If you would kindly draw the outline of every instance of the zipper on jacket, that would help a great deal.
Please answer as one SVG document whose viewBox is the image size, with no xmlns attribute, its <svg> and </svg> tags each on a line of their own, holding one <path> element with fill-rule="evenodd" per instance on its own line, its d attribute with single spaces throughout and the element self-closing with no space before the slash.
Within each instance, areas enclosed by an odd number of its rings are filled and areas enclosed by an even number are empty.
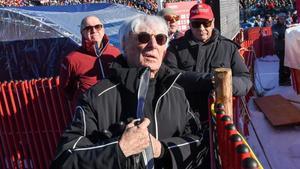
<svg viewBox="0 0 300 169">
<path fill-rule="evenodd" d="M 103 66 L 101 59 L 101 56 L 108 45 L 109 43 L 108 41 L 103 47 L 101 50 L 98 46 L 98 43 L 95 44 L 95 53 L 98 59 L 100 60 L 98 61 L 99 63 L 101 73 L 100 74 L 100 79 L 102 76 L 102 79 L 105 79 L 106 78 Z"/>
<path fill-rule="evenodd" d="M 179 73 L 170 86 L 159 98 L 156 103 L 155 109 L 154 112 L 154 123 L 155 127 L 154 130 L 155 134 L 155 138 L 158 139 L 158 134 L 157 119 L 157 111 L 158 105 L 162 97 L 167 94 L 172 87 L 180 76 L 181 76 L 182 73 Z"/>
</svg>

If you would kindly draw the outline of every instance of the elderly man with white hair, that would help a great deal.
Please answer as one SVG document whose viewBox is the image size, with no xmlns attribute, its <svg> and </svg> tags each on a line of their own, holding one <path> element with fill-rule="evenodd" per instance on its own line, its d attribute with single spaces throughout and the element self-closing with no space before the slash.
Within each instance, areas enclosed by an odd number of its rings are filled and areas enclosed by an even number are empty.
<svg viewBox="0 0 300 169">
<path fill-rule="evenodd" d="M 162 62 L 166 52 L 168 41 L 168 28 L 165 22 L 162 18 L 156 16 L 140 15 L 124 23 L 119 32 L 123 54 L 111 67 L 112 75 L 94 86 L 83 95 L 79 100 L 74 117 L 70 125 L 65 131 L 62 136 L 54 162 L 52 164 L 52 168 L 66 168 L 95 169 L 103 168 L 107 169 L 160 168 L 196 168 L 200 165 L 202 156 L 202 145 L 203 139 L 200 133 L 200 124 L 198 120 L 191 111 L 183 89 L 176 82 L 178 78 L 181 74 L 172 72 L 169 68 L 163 65 Z"/>
</svg>

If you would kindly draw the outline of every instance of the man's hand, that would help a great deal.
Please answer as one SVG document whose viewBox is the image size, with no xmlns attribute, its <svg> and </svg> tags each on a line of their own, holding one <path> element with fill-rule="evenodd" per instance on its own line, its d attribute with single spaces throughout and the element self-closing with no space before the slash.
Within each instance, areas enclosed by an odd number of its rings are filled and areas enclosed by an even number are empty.
<svg viewBox="0 0 300 169">
<path fill-rule="evenodd" d="M 154 158 L 158 158 L 159 157 L 161 153 L 161 147 L 162 149 L 161 145 L 162 146 L 160 142 L 160 141 L 155 138 L 150 134 L 151 143 L 152 143 L 153 154 Z"/>
<path fill-rule="evenodd" d="M 149 135 L 147 127 L 149 126 L 150 122 L 151 121 L 147 118 L 143 118 L 145 119 L 139 124 L 137 125 L 133 124 L 137 121 L 133 121 L 127 125 L 125 130 L 121 137 L 120 142 L 119 140 L 119 145 L 123 153 L 126 157 L 136 154 L 140 153 L 146 148 L 150 145 Z"/>
</svg>

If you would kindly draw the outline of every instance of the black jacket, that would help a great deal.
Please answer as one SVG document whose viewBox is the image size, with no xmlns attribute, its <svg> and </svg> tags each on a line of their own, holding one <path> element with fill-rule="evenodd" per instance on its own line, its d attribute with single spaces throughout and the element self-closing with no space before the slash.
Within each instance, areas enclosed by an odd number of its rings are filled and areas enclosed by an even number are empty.
<svg viewBox="0 0 300 169">
<path fill-rule="evenodd" d="M 211 81 L 212 74 L 213 69 L 223 67 L 232 69 L 233 81 L 233 95 L 238 96 L 246 95 L 252 85 L 249 72 L 238 51 L 238 46 L 230 40 L 220 35 L 218 30 L 214 28 L 212 38 L 204 44 L 193 39 L 191 30 L 188 30 L 183 37 L 171 41 L 168 50 L 165 62 L 169 67 L 178 72 L 183 72 L 183 74 L 178 81 L 179 84 L 183 86 L 193 109 L 200 112 L 201 120 L 207 120 L 207 101 L 209 92 L 212 88 Z"/>
<path fill-rule="evenodd" d="M 127 68 L 123 62 L 113 63 L 112 75 L 109 79 L 105 79 L 91 88 L 81 97 L 71 124 L 64 132 L 60 141 L 56 157 L 51 168 L 64 168 L 97 169 L 101 168 L 109 169 L 144 168 L 142 161 L 137 167 L 133 167 L 133 157 L 126 158 L 119 147 L 118 142 L 127 121 L 136 117 L 137 93 L 141 68 Z M 181 169 L 199 165 L 202 151 L 202 137 L 200 134 L 200 123 L 190 110 L 189 104 L 185 96 L 183 89 L 175 83 L 180 74 L 174 74 L 167 66 L 162 66 L 155 80 L 151 80 L 145 104 L 145 111 L 146 115 L 151 121 L 149 128 L 149 132 L 161 142 L 163 146 L 163 155 L 159 158 L 155 159 L 156 168 L 179 168 Z"/>
<path fill-rule="evenodd" d="M 272 34 L 274 41 L 275 46 L 275 50 L 276 52 L 283 51 L 284 51 L 285 47 L 285 31 L 287 27 L 285 24 L 283 24 L 277 23 L 272 26 Z"/>
</svg>

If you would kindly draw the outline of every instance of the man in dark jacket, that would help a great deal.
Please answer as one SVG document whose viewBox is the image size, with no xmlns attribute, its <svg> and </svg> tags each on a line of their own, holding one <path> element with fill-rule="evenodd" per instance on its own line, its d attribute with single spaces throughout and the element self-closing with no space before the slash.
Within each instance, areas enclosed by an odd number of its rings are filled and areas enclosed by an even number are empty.
<svg viewBox="0 0 300 169">
<path fill-rule="evenodd" d="M 233 95 L 238 96 L 246 95 L 252 84 L 250 78 L 249 72 L 238 51 L 238 46 L 230 40 L 220 35 L 220 32 L 214 28 L 214 16 L 211 8 L 208 4 L 200 3 L 193 6 L 190 11 L 190 28 L 183 37 L 174 40 L 170 42 L 167 54 L 165 60 L 166 64 L 175 71 L 184 73 L 177 82 L 185 89 L 187 97 L 194 112 L 200 115 L 200 119 L 203 126 L 203 131 L 204 137 L 208 137 L 208 97 L 212 87 L 211 79 L 213 70 L 216 68 L 231 68 L 233 77 L 232 79 L 233 89 Z M 209 156 L 208 153 L 201 167 L 202 168 L 210 168 Z M 208 142 L 206 142 L 206 147 L 209 147 Z"/>
<path fill-rule="evenodd" d="M 103 24 L 98 17 L 94 16 L 87 16 L 82 20 L 81 24 L 82 46 L 77 50 L 70 53 L 63 61 L 61 65 L 60 73 L 60 77 L 61 85 L 64 91 L 66 96 L 71 100 L 73 105 L 75 105 L 77 101 L 78 96 L 89 88 L 97 83 L 101 79 L 105 78 L 109 72 L 108 71 L 109 64 L 113 61 L 113 59 L 120 55 L 120 51 L 115 47 L 110 44 L 108 38 L 105 34 Z"/>
<path fill-rule="evenodd" d="M 191 104 L 191 107 L 196 111 L 200 113 L 200 117 L 202 121 L 206 121 L 208 118 L 208 94 L 212 88 L 211 79 L 211 74 L 215 68 L 223 67 L 232 69 L 233 81 L 233 95 L 238 96 L 246 95 L 252 84 L 250 78 L 249 72 L 238 51 L 238 46 L 230 40 L 220 35 L 220 32 L 214 28 L 214 16 L 210 6 L 204 3 L 200 3 L 193 6 L 190 11 L 190 29 L 185 33 L 184 37 L 174 40 L 170 42 L 167 54 L 164 62 L 171 68 L 176 71 L 185 73 L 179 78 L 179 83 L 185 88 L 187 96 Z"/>
<path fill-rule="evenodd" d="M 282 86 L 287 86 L 291 85 L 290 73 L 290 69 L 288 67 L 284 66 L 285 46 L 285 32 L 287 28 L 286 21 L 286 14 L 284 13 L 279 13 L 278 16 L 277 23 L 272 26 L 272 34 L 274 41 L 275 47 L 275 51 L 277 55 L 279 58 L 279 85 Z"/>
<path fill-rule="evenodd" d="M 58 146 L 57 155 L 51 167 L 56 169 L 63 168 L 67 168 L 94 169 L 92 168 L 122 169 L 145 168 L 144 159 L 142 153 L 147 147 L 152 146 L 155 168 L 176 168 L 180 169 L 189 168 L 196 168 L 201 163 L 202 151 L 202 142 L 203 138 L 200 134 L 200 125 L 199 121 L 190 110 L 189 104 L 185 96 L 184 90 L 175 83 L 180 74 L 172 72 L 168 67 L 161 64 L 167 48 L 168 38 L 168 29 L 166 24 L 162 18 L 155 16 L 147 16 L 141 15 L 126 22 L 121 28 L 119 33 L 124 56 L 112 65 L 112 75 L 91 88 L 81 97 L 71 124 L 64 133 Z M 136 123 L 137 104 L 143 99 L 138 99 L 138 91 L 144 86 L 140 86 L 141 76 L 145 70 L 145 66 L 150 69 L 150 79 L 144 107 L 145 118 L 140 123 Z"/>
</svg>

